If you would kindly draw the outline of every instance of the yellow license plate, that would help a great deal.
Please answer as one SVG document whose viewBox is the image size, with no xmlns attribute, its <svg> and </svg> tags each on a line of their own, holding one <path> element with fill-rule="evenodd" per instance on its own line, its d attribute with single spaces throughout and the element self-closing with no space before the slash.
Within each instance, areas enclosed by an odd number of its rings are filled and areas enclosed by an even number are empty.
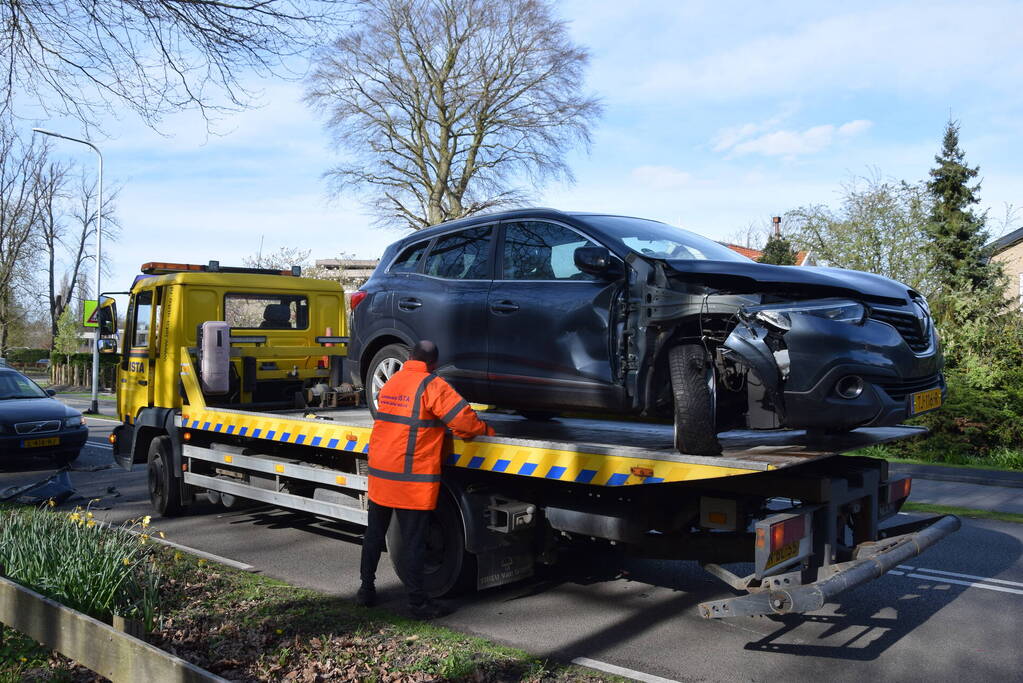
<svg viewBox="0 0 1023 683">
<path fill-rule="evenodd" d="M 772 567 L 797 556 L 798 554 L 800 542 L 796 541 L 771 552 L 765 565 L 765 569 Z"/>
<path fill-rule="evenodd" d="M 912 412 L 914 415 L 933 410 L 940 407 L 942 403 L 942 395 L 940 387 L 934 389 L 917 393 L 912 395 L 913 403 L 913 408 Z"/>
<path fill-rule="evenodd" d="M 51 437 L 49 438 L 44 438 L 25 440 L 22 445 L 27 448 L 53 446 L 60 444 L 60 437 Z"/>
</svg>

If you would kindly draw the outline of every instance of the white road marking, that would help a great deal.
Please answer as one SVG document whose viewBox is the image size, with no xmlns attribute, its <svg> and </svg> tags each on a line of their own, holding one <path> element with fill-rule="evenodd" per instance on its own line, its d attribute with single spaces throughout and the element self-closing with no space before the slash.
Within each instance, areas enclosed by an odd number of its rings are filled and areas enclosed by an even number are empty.
<svg viewBox="0 0 1023 683">
<path fill-rule="evenodd" d="M 938 583 L 948 583 L 976 588 L 980 588 L 995 591 L 1023 595 L 1023 590 L 1016 589 L 974 582 L 966 581 L 945 577 L 912 573 L 907 573 L 907 577 L 931 581 Z"/>
<path fill-rule="evenodd" d="M 113 446 L 109 444 L 103 444 L 105 443 L 87 441 L 85 445 L 92 447 L 105 449 L 109 450 L 113 450 Z"/>
<path fill-rule="evenodd" d="M 1016 587 L 1023 588 L 1023 583 L 974 575 L 946 571 L 927 568 L 922 568 L 903 565 L 899 565 L 900 569 L 911 571 L 927 572 L 928 573 L 974 580 L 1007 585 Z"/>
<path fill-rule="evenodd" d="M 98 421 L 116 423 L 120 425 L 121 421 L 116 419 L 89 415 L 83 415 L 88 420 L 94 420 Z"/>
<path fill-rule="evenodd" d="M 646 683 L 677 683 L 676 681 L 646 673 L 583 657 L 572 659 L 572 663 L 594 669 L 621 676 Z"/>
</svg>

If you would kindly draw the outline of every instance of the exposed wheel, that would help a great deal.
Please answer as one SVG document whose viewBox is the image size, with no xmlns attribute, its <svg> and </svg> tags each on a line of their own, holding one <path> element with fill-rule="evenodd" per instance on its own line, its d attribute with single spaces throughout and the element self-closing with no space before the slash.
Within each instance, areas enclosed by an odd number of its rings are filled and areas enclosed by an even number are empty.
<svg viewBox="0 0 1023 683">
<path fill-rule="evenodd" d="M 181 503 L 181 483 L 171 469 L 171 443 L 168 436 L 158 436 L 151 441 L 148 452 L 147 483 L 151 504 L 158 514 L 165 517 L 171 517 L 181 514 L 183 507 Z"/>
<path fill-rule="evenodd" d="M 558 413 L 546 411 L 525 410 L 521 411 L 517 413 L 524 418 L 533 421 L 537 421 L 548 422 L 559 416 Z"/>
<path fill-rule="evenodd" d="M 453 594 L 474 584 L 476 572 L 476 557 L 465 551 L 465 537 L 461 518 L 450 496 L 442 491 L 437 508 L 431 516 L 424 555 L 424 589 L 431 598 Z M 392 565 L 399 577 L 404 581 L 403 544 L 399 526 L 395 515 L 387 531 L 387 546 Z"/>
<path fill-rule="evenodd" d="M 704 347 L 699 344 L 682 344 L 669 349 L 669 368 L 674 404 L 674 438 L 676 449 L 681 453 L 711 456 L 720 454 L 722 449 L 716 433 L 716 374 L 712 360 Z"/>
<path fill-rule="evenodd" d="M 409 358 L 411 353 L 410 348 L 402 344 L 391 344 L 384 347 L 377 352 L 369 364 L 365 382 L 366 392 L 366 400 L 369 408 L 374 417 L 376 416 L 377 404 L 377 396 L 384 383 L 399 370 Z"/>
</svg>

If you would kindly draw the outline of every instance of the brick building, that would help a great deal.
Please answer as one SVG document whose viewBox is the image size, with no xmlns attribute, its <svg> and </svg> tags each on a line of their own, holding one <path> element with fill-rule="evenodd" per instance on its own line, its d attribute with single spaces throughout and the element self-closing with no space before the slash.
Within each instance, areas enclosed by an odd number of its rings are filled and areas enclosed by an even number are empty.
<svg viewBox="0 0 1023 683">
<path fill-rule="evenodd" d="M 1006 293 L 1007 297 L 1017 302 L 1023 307 L 1023 228 L 1020 228 L 996 240 L 989 245 L 992 260 L 1002 263 L 1009 278 L 1009 282 Z"/>
</svg>

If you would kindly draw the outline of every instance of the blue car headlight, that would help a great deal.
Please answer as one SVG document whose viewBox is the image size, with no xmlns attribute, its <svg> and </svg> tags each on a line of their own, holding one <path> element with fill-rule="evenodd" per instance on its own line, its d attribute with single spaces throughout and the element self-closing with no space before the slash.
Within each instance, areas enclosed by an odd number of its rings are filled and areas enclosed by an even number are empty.
<svg viewBox="0 0 1023 683">
<path fill-rule="evenodd" d="M 791 329 L 793 315 L 809 315 L 839 322 L 844 322 L 852 324 L 862 324 L 866 318 L 867 312 L 865 305 L 855 301 L 839 299 L 826 299 L 824 300 L 812 300 L 782 304 L 772 304 L 747 308 L 746 312 L 758 320 L 770 326 L 783 331 Z"/>
<path fill-rule="evenodd" d="M 68 417 L 63 420 L 63 428 L 76 428 L 86 424 L 85 416 L 79 415 L 78 416 Z"/>
</svg>

